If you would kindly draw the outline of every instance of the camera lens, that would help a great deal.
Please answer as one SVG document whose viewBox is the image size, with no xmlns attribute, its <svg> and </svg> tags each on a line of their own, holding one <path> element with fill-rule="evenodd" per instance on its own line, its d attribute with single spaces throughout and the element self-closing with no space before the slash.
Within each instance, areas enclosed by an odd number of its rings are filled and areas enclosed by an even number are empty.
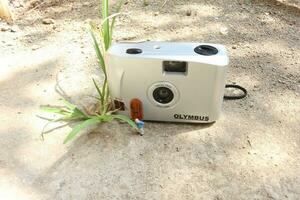
<svg viewBox="0 0 300 200">
<path fill-rule="evenodd" d="M 153 97 L 155 100 L 156 101 L 162 104 L 166 104 L 171 102 L 173 100 L 174 96 L 173 91 L 166 87 L 160 87 L 156 88 L 153 92 Z"/>
</svg>

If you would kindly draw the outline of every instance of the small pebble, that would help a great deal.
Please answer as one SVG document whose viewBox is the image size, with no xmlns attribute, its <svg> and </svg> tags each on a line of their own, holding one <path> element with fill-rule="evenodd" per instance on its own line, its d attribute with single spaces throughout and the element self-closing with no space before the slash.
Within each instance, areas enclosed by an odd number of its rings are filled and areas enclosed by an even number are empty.
<svg viewBox="0 0 300 200">
<path fill-rule="evenodd" d="M 10 27 L 6 26 L 2 26 L 4 27 L 0 27 L 0 31 L 4 32 L 7 31 L 11 30 Z"/>
<path fill-rule="evenodd" d="M 11 32 L 15 32 L 19 31 L 19 27 L 14 25 L 15 26 L 12 26 L 10 30 Z"/>
<path fill-rule="evenodd" d="M 34 50 L 36 50 L 40 48 L 40 46 L 36 45 L 32 45 L 31 49 Z"/>
<path fill-rule="evenodd" d="M 84 1 L 83 6 L 90 6 L 91 3 L 89 2 L 85 2 Z"/>
<path fill-rule="evenodd" d="M 189 8 L 186 12 L 186 16 L 191 16 L 192 12 Z"/>
<path fill-rule="evenodd" d="M 54 20 L 50 18 L 44 18 L 42 21 L 42 23 L 46 25 L 53 24 L 54 24 Z"/>
<path fill-rule="evenodd" d="M 228 28 L 226 27 L 221 27 L 220 29 L 220 33 L 223 35 L 227 35 L 228 33 Z"/>
</svg>

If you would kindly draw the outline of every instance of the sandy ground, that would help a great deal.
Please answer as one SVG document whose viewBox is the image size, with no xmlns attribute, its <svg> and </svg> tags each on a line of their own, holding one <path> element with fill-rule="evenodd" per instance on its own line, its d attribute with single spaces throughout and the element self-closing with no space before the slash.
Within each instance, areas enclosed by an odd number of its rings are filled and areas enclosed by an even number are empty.
<svg viewBox="0 0 300 200">
<path fill-rule="evenodd" d="M 238 101 L 225 101 L 222 118 L 211 126 L 167 123 L 146 123 L 146 134 L 142 137 L 137 135 L 125 124 L 114 122 L 92 128 L 68 145 L 63 145 L 62 141 L 71 127 L 67 126 L 58 129 L 47 135 L 45 141 L 40 141 L 40 133 L 46 122 L 36 116 L 39 112 L 39 106 L 45 104 L 59 105 L 59 96 L 54 88 L 60 87 L 76 104 L 85 104 L 91 100 L 89 95 L 96 93 L 91 80 L 92 76 L 101 81 L 101 73 L 98 69 L 89 34 L 87 32 L 87 22 L 91 20 L 99 21 L 97 1 L 91 0 L 84 3 L 78 0 L 72 1 L 57 1 L 34 5 L 23 14 L 26 4 L 15 1 L 14 5 L 18 11 L 16 25 L 9 28 L 1 21 L 0 44 L 0 147 L 0 199 L 6 200 L 15 199 L 149 199 L 210 199 L 214 200 L 235 199 L 300 199 L 300 47 L 300 16 L 299 1 L 247 0 L 214 1 L 210 0 L 170 1 L 162 8 L 163 1 L 150 1 L 148 6 L 143 5 L 142 1 L 128 1 L 123 10 L 130 13 L 129 17 L 121 17 L 117 25 L 115 40 L 138 40 L 199 41 L 225 44 L 230 53 L 231 62 L 227 83 L 237 83 L 247 88 L 249 92 L 248 98 Z M 48 17 L 55 23 L 46 25 L 41 22 Z"/>
</svg>

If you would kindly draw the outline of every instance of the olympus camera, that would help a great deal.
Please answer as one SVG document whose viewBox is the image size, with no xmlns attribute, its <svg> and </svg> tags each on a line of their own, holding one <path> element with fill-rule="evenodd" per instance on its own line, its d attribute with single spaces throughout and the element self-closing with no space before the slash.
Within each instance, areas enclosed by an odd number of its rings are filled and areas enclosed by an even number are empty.
<svg viewBox="0 0 300 200">
<path fill-rule="evenodd" d="M 111 95 L 114 100 L 114 104 L 120 114 L 124 114 L 134 119 L 154 121 L 188 122 L 197 123 L 208 123 L 216 121 L 220 116 L 224 94 L 226 70 L 229 60 L 225 47 L 217 44 L 162 42 L 142 42 L 140 43 L 118 43 L 112 46 L 106 53 L 105 58 L 107 65 L 108 82 Z"/>
</svg>

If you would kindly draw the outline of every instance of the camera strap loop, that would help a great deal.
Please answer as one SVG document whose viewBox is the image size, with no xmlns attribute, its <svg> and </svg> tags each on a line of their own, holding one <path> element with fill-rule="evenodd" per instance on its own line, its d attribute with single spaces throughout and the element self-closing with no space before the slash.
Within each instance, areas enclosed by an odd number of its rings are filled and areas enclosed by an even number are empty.
<svg viewBox="0 0 300 200">
<path fill-rule="evenodd" d="M 238 85 L 230 84 L 228 84 L 224 87 L 227 88 L 234 88 L 242 91 L 243 93 L 239 95 L 235 95 L 231 96 L 227 95 L 224 95 L 224 99 L 227 100 L 236 100 L 244 98 L 247 96 L 247 90 L 244 88 Z"/>
</svg>

